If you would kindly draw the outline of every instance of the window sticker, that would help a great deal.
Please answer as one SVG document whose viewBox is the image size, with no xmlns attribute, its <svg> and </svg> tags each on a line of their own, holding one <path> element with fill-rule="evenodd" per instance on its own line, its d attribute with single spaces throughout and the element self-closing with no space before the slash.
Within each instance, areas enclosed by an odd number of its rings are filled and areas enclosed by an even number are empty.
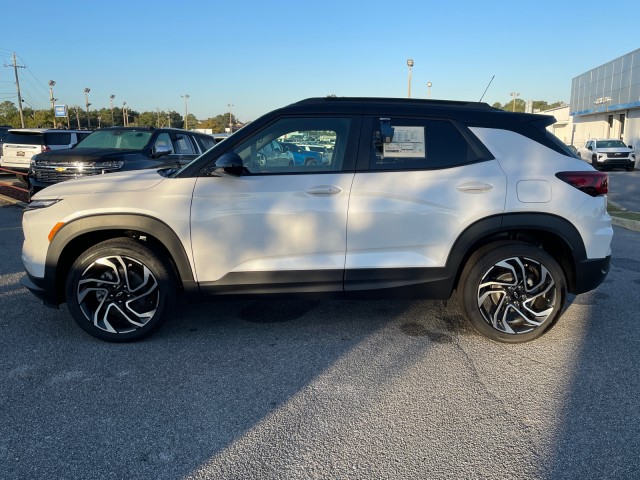
<svg viewBox="0 0 640 480">
<path fill-rule="evenodd" d="M 383 153 L 385 157 L 423 158 L 426 158 L 425 151 L 425 127 L 421 126 L 394 126 L 393 140 L 389 143 L 385 143 Z"/>
</svg>

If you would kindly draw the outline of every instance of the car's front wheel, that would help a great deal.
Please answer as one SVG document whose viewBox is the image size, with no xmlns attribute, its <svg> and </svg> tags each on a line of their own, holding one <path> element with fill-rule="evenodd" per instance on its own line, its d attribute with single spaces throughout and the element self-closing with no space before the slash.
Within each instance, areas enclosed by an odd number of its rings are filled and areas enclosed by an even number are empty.
<svg viewBox="0 0 640 480">
<path fill-rule="evenodd" d="M 152 250 L 132 239 L 120 238 L 101 242 L 82 253 L 75 261 L 67 278 L 66 289 L 67 304 L 74 319 L 86 332 L 100 339 L 115 342 L 123 342 L 139 340 L 155 332 L 164 322 L 172 309 L 176 294 L 176 281 L 171 268 L 161 260 Z"/>
<path fill-rule="evenodd" d="M 461 301 L 465 315 L 477 331 L 493 340 L 509 343 L 520 343 L 532 340 L 540 336 L 553 325 L 561 313 L 566 293 L 566 282 L 564 272 L 556 260 L 545 251 L 531 244 L 520 242 L 501 242 L 493 245 L 479 252 L 471 258 L 461 277 Z"/>
</svg>

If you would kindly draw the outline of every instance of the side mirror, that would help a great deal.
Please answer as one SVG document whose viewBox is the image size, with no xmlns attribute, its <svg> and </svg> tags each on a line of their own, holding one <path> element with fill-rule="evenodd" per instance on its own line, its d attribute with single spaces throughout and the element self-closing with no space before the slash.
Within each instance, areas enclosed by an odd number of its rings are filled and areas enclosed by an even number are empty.
<svg viewBox="0 0 640 480">
<path fill-rule="evenodd" d="M 231 152 L 227 152 L 217 159 L 214 165 L 206 169 L 205 173 L 209 176 L 229 176 L 238 177 L 242 175 L 244 168 L 243 162 L 241 158 L 238 154 Z"/>
<path fill-rule="evenodd" d="M 152 152 L 153 157 L 156 158 L 166 155 L 170 154 L 171 153 L 171 149 L 168 145 L 164 144 L 162 145 L 154 145 Z"/>
<path fill-rule="evenodd" d="M 587 149 L 591 151 L 593 150 L 593 147 L 592 146 L 588 146 Z"/>
<path fill-rule="evenodd" d="M 632 145 L 628 145 L 629 150 L 630 149 L 633 149 L 633 146 Z"/>
</svg>

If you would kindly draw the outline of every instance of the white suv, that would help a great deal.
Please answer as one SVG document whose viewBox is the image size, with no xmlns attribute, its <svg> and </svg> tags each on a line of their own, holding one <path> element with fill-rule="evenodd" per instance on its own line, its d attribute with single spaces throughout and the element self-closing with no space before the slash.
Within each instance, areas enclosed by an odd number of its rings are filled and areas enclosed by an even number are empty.
<svg viewBox="0 0 640 480">
<path fill-rule="evenodd" d="M 478 331 L 494 340 L 516 343 L 534 339 L 551 327 L 561 314 L 567 292 L 577 294 L 596 288 L 608 274 L 612 223 L 606 211 L 607 176 L 578 159 L 544 127 L 554 123 L 553 117 L 504 112 L 480 103 L 422 100 L 356 98 L 308 99 L 263 116 L 181 169 L 123 172 L 77 179 L 51 186 L 34 196 L 23 216 L 24 242 L 22 258 L 28 275 L 22 282 L 49 305 L 66 302 L 75 321 L 90 334 L 108 341 L 129 341 L 145 337 L 158 329 L 170 313 L 176 295 L 296 295 L 361 296 L 366 294 L 447 299 L 457 290 L 466 317 Z M 334 137 L 330 164 L 265 163 L 266 146 L 294 135 Z"/>
<path fill-rule="evenodd" d="M 578 155 L 584 160 L 591 164 L 595 169 L 600 170 L 619 167 L 624 168 L 628 171 L 633 171 L 635 167 L 635 154 L 632 146 L 627 146 L 622 140 L 616 139 L 591 139 L 585 143 L 585 145 L 577 149 Z"/>
<path fill-rule="evenodd" d="M 10 129 L 4 140 L 3 153 L 0 166 L 15 173 L 18 179 L 28 185 L 27 177 L 32 156 L 47 151 L 72 148 L 92 132 L 87 130 L 73 130 L 32 128 L 34 129 Z"/>
</svg>

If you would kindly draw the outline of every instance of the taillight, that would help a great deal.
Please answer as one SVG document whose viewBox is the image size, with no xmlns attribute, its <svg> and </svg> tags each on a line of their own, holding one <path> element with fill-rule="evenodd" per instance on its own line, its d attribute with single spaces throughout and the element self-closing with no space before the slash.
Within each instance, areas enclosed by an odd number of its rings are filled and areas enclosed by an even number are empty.
<svg viewBox="0 0 640 480">
<path fill-rule="evenodd" d="M 586 171 L 581 172 L 577 171 L 570 172 L 560 172 L 556 174 L 556 177 L 574 187 L 591 196 L 596 196 L 606 194 L 608 191 L 608 176 L 606 173 L 593 171 L 594 172 Z"/>
<path fill-rule="evenodd" d="M 50 147 L 46 146 L 48 145 L 45 145 L 41 146 L 41 152 L 47 152 L 51 151 Z"/>
</svg>

